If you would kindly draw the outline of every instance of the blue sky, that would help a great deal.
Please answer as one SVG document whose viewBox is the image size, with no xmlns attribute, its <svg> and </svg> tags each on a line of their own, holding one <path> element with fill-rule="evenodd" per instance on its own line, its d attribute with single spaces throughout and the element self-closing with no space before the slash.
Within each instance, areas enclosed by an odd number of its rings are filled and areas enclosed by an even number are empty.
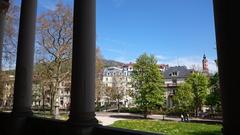
<svg viewBox="0 0 240 135">
<path fill-rule="evenodd" d="M 144 52 L 154 54 L 159 59 L 159 63 L 169 64 L 173 66 L 176 65 L 185 65 L 189 67 L 195 65 L 199 68 L 201 68 L 201 60 L 204 52 L 209 60 L 209 67 L 212 72 L 217 70 L 213 60 L 216 59 L 215 40 L 214 22 L 212 4 L 211 0 L 97 0 L 97 45 L 100 49 L 104 58 L 116 60 L 124 62 L 134 62 L 136 58 Z M 39 0 L 39 7 L 38 14 L 47 9 L 54 9 L 55 5 L 58 0 Z M 63 2 L 72 6 L 74 0 L 62 0 Z"/>
</svg>

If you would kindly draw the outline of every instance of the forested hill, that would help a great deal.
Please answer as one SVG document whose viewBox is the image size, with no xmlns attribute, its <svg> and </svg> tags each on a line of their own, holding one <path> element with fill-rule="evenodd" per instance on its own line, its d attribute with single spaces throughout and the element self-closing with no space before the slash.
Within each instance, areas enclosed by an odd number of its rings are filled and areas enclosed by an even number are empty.
<svg viewBox="0 0 240 135">
<path fill-rule="evenodd" d="M 117 67 L 125 65 L 124 64 L 124 63 L 113 60 L 108 60 L 104 59 L 103 61 L 104 65 L 104 67 Z"/>
</svg>

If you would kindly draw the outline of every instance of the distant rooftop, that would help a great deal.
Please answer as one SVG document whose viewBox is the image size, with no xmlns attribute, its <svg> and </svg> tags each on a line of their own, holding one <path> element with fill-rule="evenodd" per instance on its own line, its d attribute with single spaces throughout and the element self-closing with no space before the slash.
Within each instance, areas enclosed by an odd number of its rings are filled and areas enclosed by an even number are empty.
<svg viewBox="0 0 240 135">
<path fill-rule="evenodd" d="M 173 67 L 169 67 L 163 72 L 164 76 L 165 79 L 178 78 L 185 78 L 189 76 L 193 70 L 191 69 L 187 69 L 187 67 L 185 66 L 175 66 Z"/>
</svg>

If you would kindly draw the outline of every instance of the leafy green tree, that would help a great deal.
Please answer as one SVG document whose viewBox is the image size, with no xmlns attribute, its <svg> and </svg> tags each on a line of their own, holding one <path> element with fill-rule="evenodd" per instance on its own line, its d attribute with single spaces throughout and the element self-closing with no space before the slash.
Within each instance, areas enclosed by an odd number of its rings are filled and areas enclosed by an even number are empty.
<svg viewBox="0 0 240 135">
<path fill-rule="evenodd" d="M 192 73 L 186 81 L 186 83 L 190 84 L 192 89 L 193 95 L 193 103 L 195 111 L 195 115 L 198 116 L 199 110 L 201 110 L 201 108 L 204 104 L 206 100 L 206 98 L 209 92 L 208 91 L 208 80 L 207 76 L 206 76 L 203 74 L 199 72 L 195 72 L 197 73 Z"/>
<path fill-rule="evenodd" d="M 135 88 L 135 101 L 138 106 L 142 109 L 144 116 L 146 119 L 149 112 L 149 111 L 159 107 L 163 106 L 164 102 L 164 86 L 163 88 L 164 82 L 163 77 L 159 69 L 157 64 L 157 60 L 153 55 L 149 55 L 145 53 L 139 57 L 134 65 L 133 71 L 132 78 L 133 87 Z"/>
<path fill-rule="evenodd" d="M 174 103 L 175 107 L 175 109 L 179 112 L 183 113 L 187 113 L 191 112 L 193 108 L 193 104 L 194 96 L 193 94 L 191 85 L 187 83 L 183 83 L 185 84 L 181 84 L 178 88 L 174 97 L 173 98 Z"/>
<path fill-rule="evenodd" d="M 212 76 L 211 76 L 209 84 L 210 89 L 210 93 L 207 97 L 207 101 L 206 104 L 210 106 L 211 111 L 212 115 L 214 113 L 214 109 L 217 109 L 218 107 L 218 111 L 221 107 L 221 99 L 220 90 L 219 81 L 219 77 L 218 73 L 216 73 Z"/>
</svg>

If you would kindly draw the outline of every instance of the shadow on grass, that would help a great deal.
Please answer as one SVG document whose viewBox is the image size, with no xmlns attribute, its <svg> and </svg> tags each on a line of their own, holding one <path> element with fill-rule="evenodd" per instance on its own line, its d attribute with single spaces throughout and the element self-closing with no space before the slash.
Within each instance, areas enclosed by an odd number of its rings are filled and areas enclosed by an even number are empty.
<svg viewBox="0 0 240 135">
<path fill-rule="evenodd" d="M 190 120 L 191 123 L 202 123 L 212 125 L 213 124 L 217 124 L 221 125 L 224 123 L 222 121 L 218 120 Z"/>
<path fill-rule="evenodd" d="M 148 118 L 146 119 L 142 116 L 138 115 L 110 115 L 110 117 L 117 118 L 131 119 L 140 119 L 148 120 L 152 120 L 152 118 Z"/>
<path fill-rule="evenodd" d="M 190 135 L 222 135 L 221 131 L 199 131 L 201 132 L 197 131 L 199 132 L 192 132 L 188 134 Z"/>
</svg>

